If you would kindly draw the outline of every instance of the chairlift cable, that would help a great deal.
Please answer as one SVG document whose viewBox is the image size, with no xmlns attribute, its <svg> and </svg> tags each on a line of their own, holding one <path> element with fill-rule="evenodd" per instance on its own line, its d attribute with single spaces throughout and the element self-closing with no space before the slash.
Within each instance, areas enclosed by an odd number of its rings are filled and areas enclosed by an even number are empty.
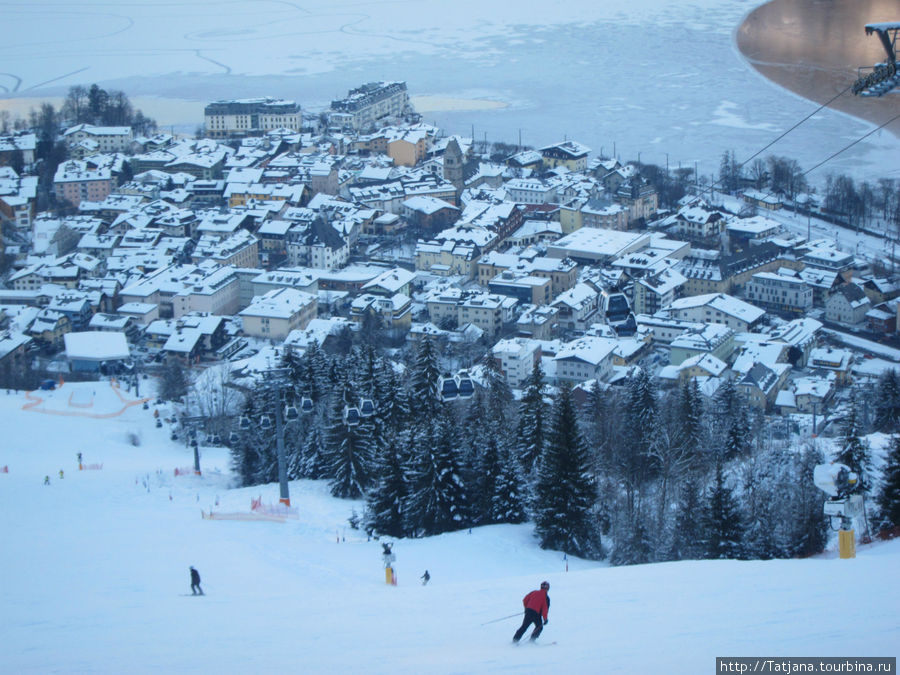
<svg viewBox="0 0 900 675">
<path fill-rule="evenodd" d="M 845 146 L 815 166 L 803 172 L 804 176 L 809 173 L 818 168 L 832 159 L 876 132 L 900 118 L 900 112 L 898 114 L 874 129 L 873 129 Z"/>
<path fill-rule="evenodd" d="M 762 148 L 742 162 L 737 165 L 740 169 L 753 159 L 769 148 L 825 108 L 838 98 L 842 96 L 851 89 L 852 85 L 847 87 L 812 112 Z"/>
</svg>

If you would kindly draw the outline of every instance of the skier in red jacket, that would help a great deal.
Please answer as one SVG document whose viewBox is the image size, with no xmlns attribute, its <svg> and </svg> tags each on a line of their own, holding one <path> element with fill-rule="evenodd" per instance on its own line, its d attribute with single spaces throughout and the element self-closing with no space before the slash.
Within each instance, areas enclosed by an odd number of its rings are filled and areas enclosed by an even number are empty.
<svg viewBox="0 0 900 675">
<path fill-rule="evenodd" d="M 531 623 L 535 626 L 529 640 L 534 641 L 542 633 L 543 625 L 547 625 L 550 600 L 548 593 L 550 585 L 546 580 L 540 584 L 540 589 L 529 593 L 522 599 L 525 610 L 523 622 L 520 628 L 516 632 L 512 641 L 517 644 Z"/>
</svg>

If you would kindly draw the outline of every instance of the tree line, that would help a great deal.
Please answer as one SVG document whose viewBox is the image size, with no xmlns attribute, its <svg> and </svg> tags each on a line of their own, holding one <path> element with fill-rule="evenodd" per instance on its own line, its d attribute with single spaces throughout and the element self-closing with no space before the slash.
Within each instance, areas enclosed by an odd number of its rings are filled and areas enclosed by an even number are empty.
<svg viewBox="0 0 900 675">
<path fill-rule="evenodd" d="M 315 402 L 313 412 L 285 425 L 287 477 L 328 480 L 333 496 L 365 500 L 365 512 L 354 520 L 370 534 L 413 538 L 487 524 L 532 522 L 541 546 L 588 558 L 609 557 L 613 565 L 702 558 L 778 558 L 813 555 L 825 548 L 829 525 L 822 511 L 825 495 L 813 485 L 813 467 L 825 460 L 814 439 L 803 442 L 773 439 L 762 415 L 753 411 L 733 384 L 726 381 L 710 399 L 702 396 L 694 380 L 668 391 L 659 391 L 650 375 L 638 368 L 621 387 L 580 390 L 548 387 L 538 364 L 516 401 L 492 358 L 484 361 L 483 385 L 469 401 L 442 402 L 437 392 L 441 372 L 433 344 L 426 339 L 398 365 L 367 347 L 356 347 L 347 355 L 328 354 L 314 345 L 301 356 L 283 355 L 290 381 L 284 392 L 263 385 L 248 394 L 242 412 L 252 422 L 231 439 L 234 468 L 244 486 L 275 482 L 278 474 L 275 431 L 258 423 L 276 404 L 298 406 L 304 397 Z M 869 459 L 856 404 L 844 424 L 840 459 L 866 475 Z M 897 526 L 900 478 L 895 476 L 894 496 L 879 504 L 876 527 Z M 344 412 L 362 399 L 373 401 L 374 414 L 348 426 Z M 895 377 L 880 386 L 896 388 L 895 407 L 878 412 L 875 420 L 900 420 L 900 381 Z"/>
</svg>

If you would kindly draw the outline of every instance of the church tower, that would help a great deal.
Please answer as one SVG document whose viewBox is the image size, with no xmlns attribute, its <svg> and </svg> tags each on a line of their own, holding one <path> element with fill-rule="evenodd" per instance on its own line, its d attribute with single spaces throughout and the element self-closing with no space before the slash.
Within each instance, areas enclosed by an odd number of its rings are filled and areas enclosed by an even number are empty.
<svg viewBox="0 0 900 675">
<path fill-rule="evenodd" d="M 451 139 L 447 145 L 443 157 L 443 178 L 452 184 L 456 187 L 457 201 L 463 189 L 464 172 L 463 153 L 455 137 Z"/>
</svg>

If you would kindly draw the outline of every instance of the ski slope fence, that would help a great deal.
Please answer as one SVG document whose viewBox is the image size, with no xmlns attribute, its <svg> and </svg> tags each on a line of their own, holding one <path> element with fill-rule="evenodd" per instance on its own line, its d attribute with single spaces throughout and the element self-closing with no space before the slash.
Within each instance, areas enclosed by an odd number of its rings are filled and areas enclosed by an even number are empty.
<svg viewBox="0 0 900 675">
<path fill-rule="evenodd" d="M 79 470 L 102 470 L 104 464 L 100 463 L 93 463 L 91 464 L 82 464 L 79 466 Z"/>
<path fill-rule="evenodd" d="M 219 512 L 211 512 L 201 511 L 202 518 L 209 520 L 255 521 L 285 523 L 286 517 L 282 516 L 251 512 L 250 513 L 238 512 L 225 513 Z"/>
<path fill-rule="evenodd" d="M 260 496 L 258 499 L 251 499 L 251 512 L 258 514 L 277 516 L 285 518 L 299 519 L 299 512 L 297 507 L 291 507 L 281 503 L 275 504 L 263 504 Z"/>
<path fill-rule="evenodd" d="M 148 397 L 130 400 L 124 397 L 113 378 L 109 383 L 113 392 L 123 405 L 120 409 L 105 413 L 88 412 L 81 410 L 65 410 L 49 409 L 41 406 L 45 403 L 45 399 L 40 396 L 36 395 L 36 391 L 25 391 L 25 397 L 28 402 L 22 406 L 22 410 L 61 416 L 76 416 L 97 419 L 107 419 L 120 416 L 129 408 L 136 405 L 140 405 L 152 399 Z M 90 404 L 86 404 L 73 398 L 75 392 L 71 393 L 67 402 L 70 408 L 81 408 L 86 409 L 93 406 L 93 395 Z M 62 389 L 62 382 L 56 390 Z"/>
<path fill-rule="evenodd" d="M 193 475 L 198 472 L 194 471 L 193 467 L 178 467 L 174 469 L 174 474 L 176 477 L 179 476 Z"/>
</svg>

